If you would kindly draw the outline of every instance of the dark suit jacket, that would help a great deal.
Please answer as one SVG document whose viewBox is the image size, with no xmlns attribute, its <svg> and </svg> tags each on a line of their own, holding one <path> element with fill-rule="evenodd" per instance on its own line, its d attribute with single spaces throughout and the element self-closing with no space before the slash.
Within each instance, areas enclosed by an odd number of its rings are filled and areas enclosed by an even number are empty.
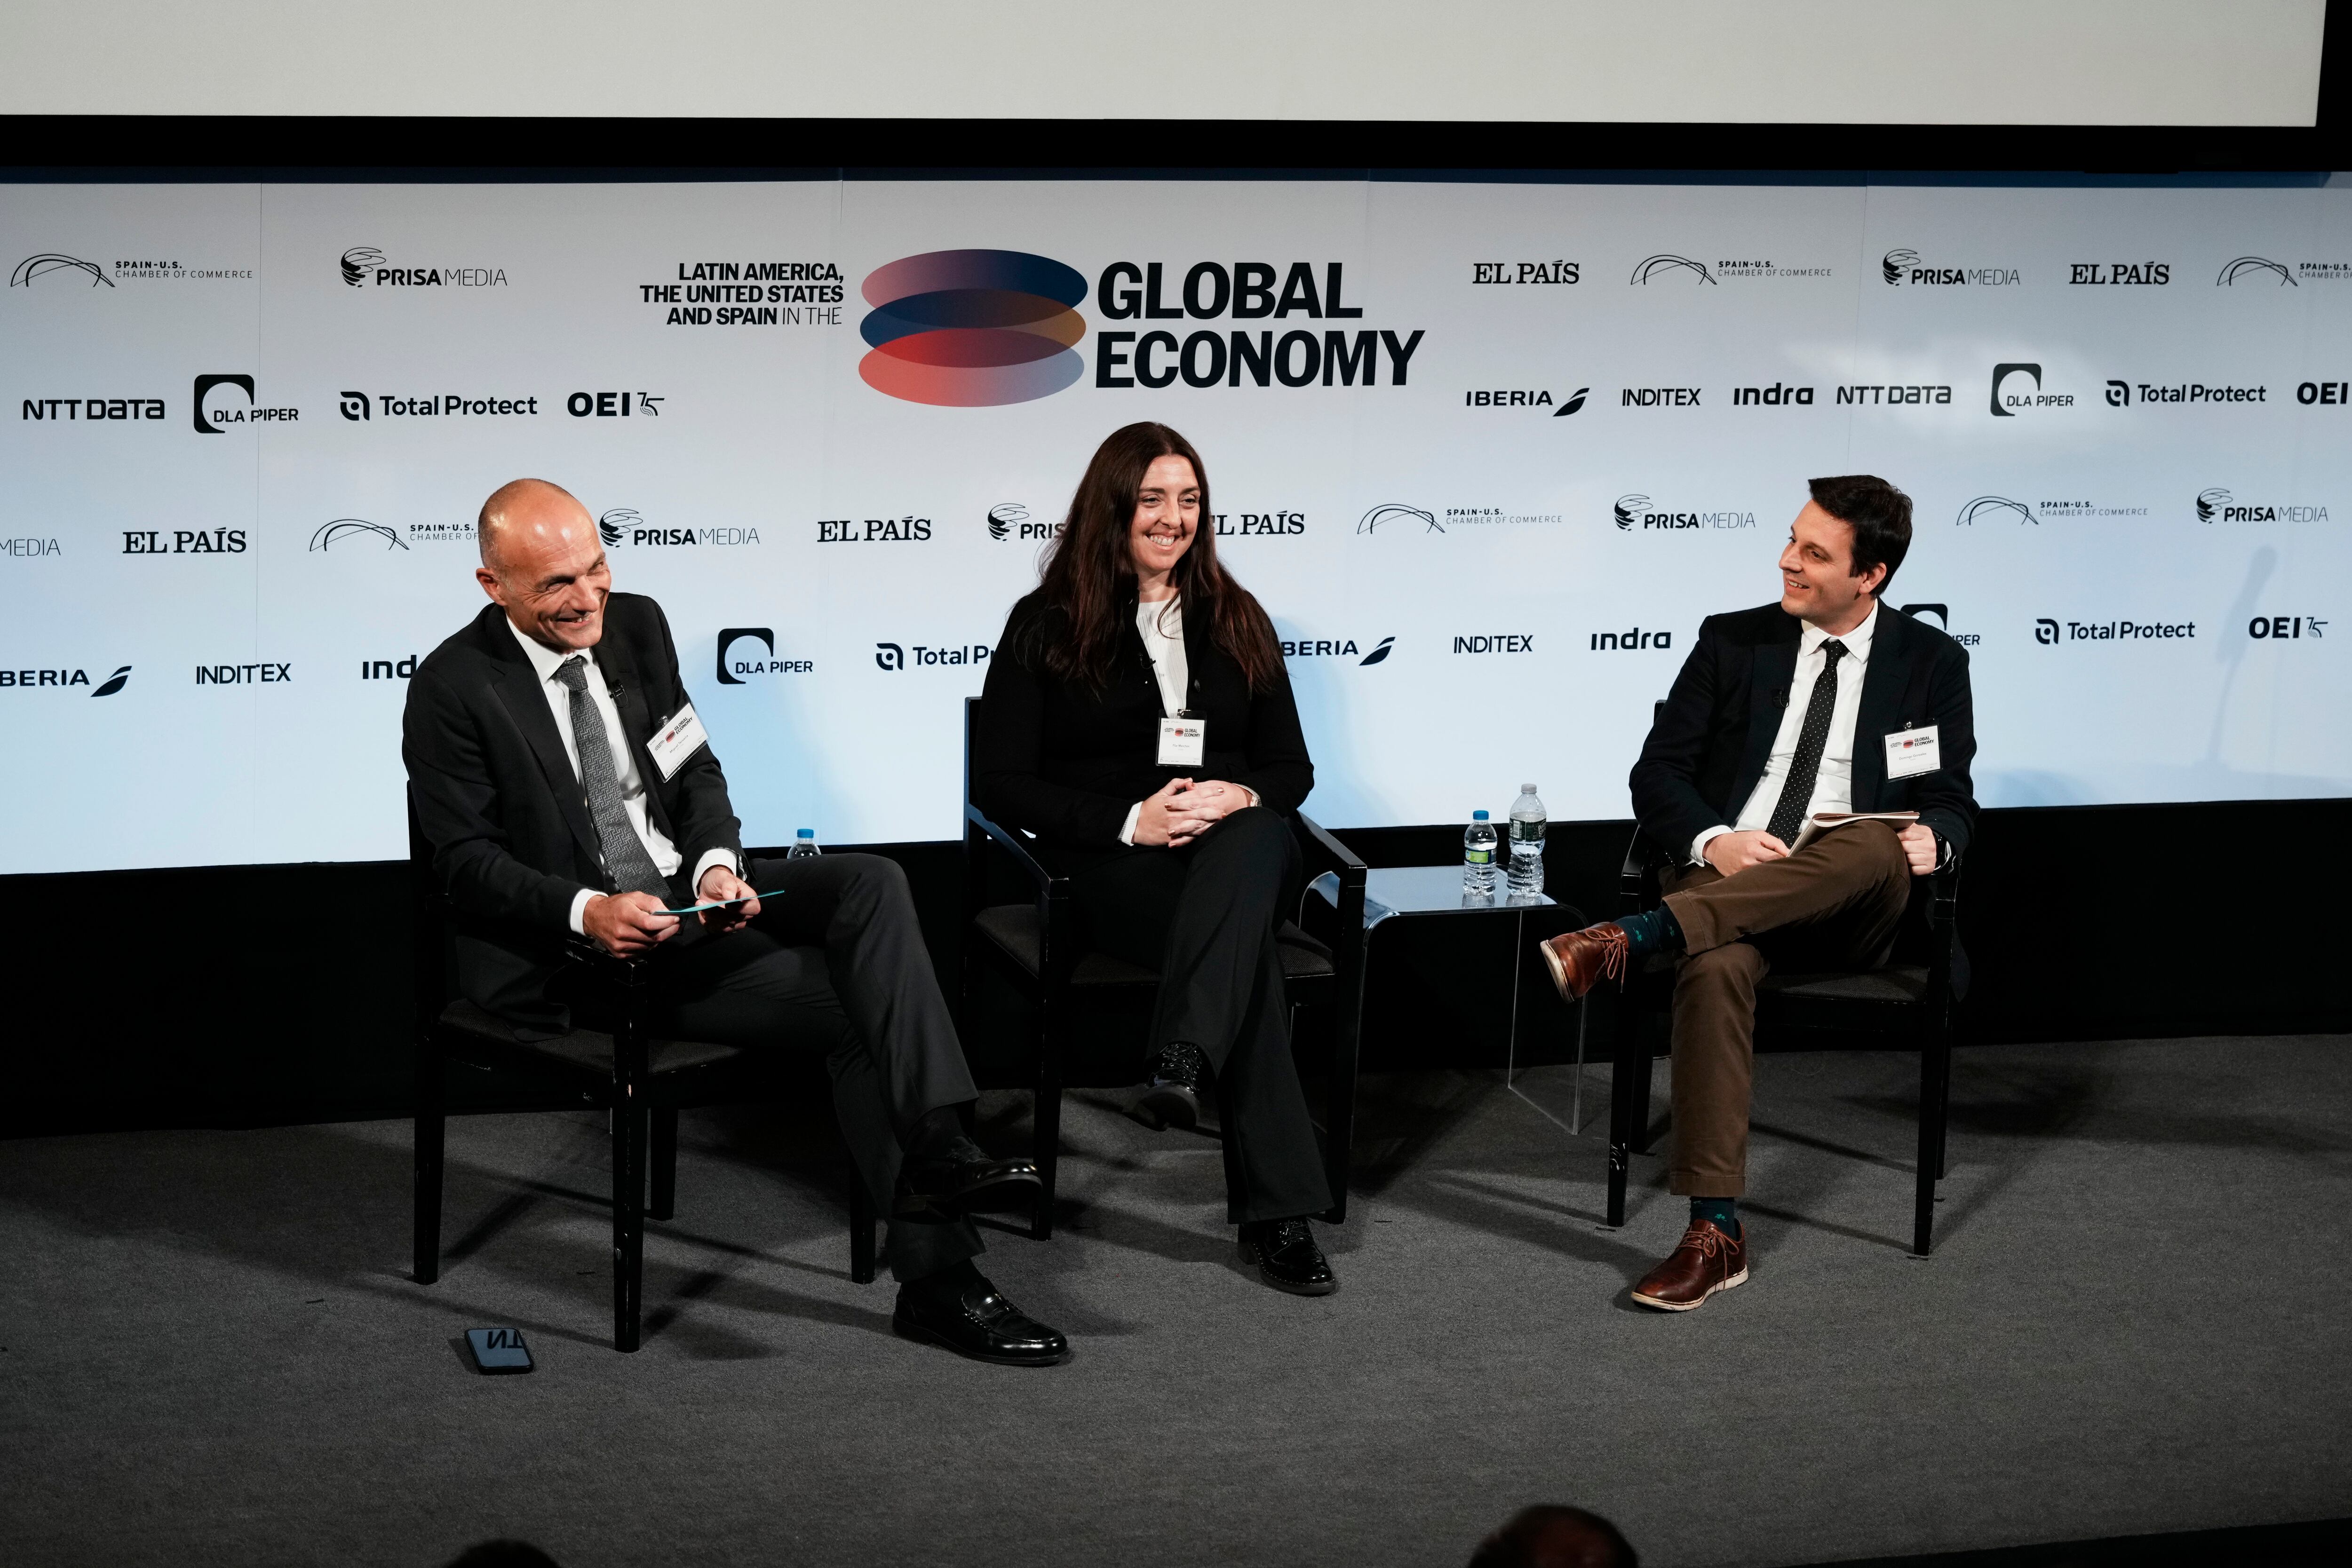
<svg viewBox="0 0 2352 1568">
<path fill-rule="evenodd" d="M 548 994 L 547 983 L 563 962 L 571 904 L 583 886 L 605 891 L 593 821 L 535 672 L 496 604 L 427 655 L 410 682 L 404 720 L 403 754 L 436 882 L 451 906 L 457 981 L 467 998 L 517 1023 L 561 1030 L 569 1027 L 568 1009 Z M 740 831 L 719 762 L 707 746 L 664 782 L 645 743 L 688 700 L 666 618 L 651 598 L 615 592 L 607 600 L 604 637 L 593 652 L 614 696 L 648 794 L 648 815 L 690 867 L 713 846 L 740 851 Z"/>
<path fill-rule="evenodd" d="M 1187 603 L 1182 627 L 1189 678 L 1188 708 L 1206 720 L 1204 761 L 1195 768 L 1162 767 L 1156 760 L 1162 700 L 1135 620 L 1136 600 L 1130 596 L 1120 612 L 1121 635 L 1108 682 L 1101 692 L 1052 674 L 1042 664 L 1039 650 L 1070 635 L 1066 617 L 1034 592 L 1014 605 L 986 678 L 973 757 L 975 801 L 998 822 L 1036 832 L 1047 845 L 1077 850 L 1115 849 L 1129 809 L 1177 777 L 1220 779 L 1255 789 L 1264 804 L 1286 815 L 1296 811 L 1313 787 L 1313 771 L 1286 670 L 1279 670 L 1272 690 L 1254 695 L 1238 664 L 1214 645 L 1202 611 Z"/>
<path fill-rule="evenodd" d="M 1633 803 L 1643 831 L 1679 860 L 1698 832 L 1733 822 L 1767 766 L 1794 677 L 1802 622 L 1774 603 L 1706 619 L 1629 778 Z M 1853 809 L 1861 811 L 1913 810 L 1957 855 L 1967 851 L 1977 813 L 1969 770 L 1975 749 L 1967 653 L 1944 632 L 1882 606 L 1859 700 L 1853 751 Z M 1938 727 L 1940 768 L 1904 779 L 1887 779 L 1883 738 L 1889 732 L 1933 724 Z"/>
</svg>

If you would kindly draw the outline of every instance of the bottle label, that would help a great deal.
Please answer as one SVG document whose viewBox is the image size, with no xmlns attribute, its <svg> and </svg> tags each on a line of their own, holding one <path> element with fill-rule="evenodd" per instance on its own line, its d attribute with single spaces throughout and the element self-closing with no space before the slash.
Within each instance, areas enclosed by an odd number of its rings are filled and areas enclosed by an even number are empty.
<svg viewBox="0 0 2352 1568">
<path fill-rule="evenodd" d="M 1493 864 L 1494 853 L 1492 849 L 1466 849 L 1465 854 L 1465 864 L 1482 866 Z"/>
<path fill-rule="evenodd" d="M 1546 823 L 1540 820 L 1532 821 L 1515 819 L 1510 823 L 1511 837 L 1515 842 L 1531 842 L 1539 843 L 1543 841 Z"/>
</svg>

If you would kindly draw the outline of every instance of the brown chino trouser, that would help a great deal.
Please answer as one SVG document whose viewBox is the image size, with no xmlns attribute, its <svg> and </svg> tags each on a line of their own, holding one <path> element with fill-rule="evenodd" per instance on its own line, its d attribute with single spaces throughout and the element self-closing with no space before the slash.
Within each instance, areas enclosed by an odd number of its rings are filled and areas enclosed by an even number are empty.
<svg viewBox="0 0 2352 1568">
<path fill-rule="evenodd" d="M 1709 866 L 1670 873 L 1665 902 L 1684 931 L 1686 950 L 1678 959 L 1672 1009 L 1673 1193 L 1695 1197 L 1736 1197 L 1744 1194 L 1752 1073 L 1755 998 L 1759 983 L 1775 965 L 1788 970 L 1874 967 L 1886 962 L 1908 900 L 1911 874 L 1896 830 L 1883 821 L 1861 821 L 1832 831 L 1786 859 L 1750 867 L 1727 879 Z"/>
</svg>

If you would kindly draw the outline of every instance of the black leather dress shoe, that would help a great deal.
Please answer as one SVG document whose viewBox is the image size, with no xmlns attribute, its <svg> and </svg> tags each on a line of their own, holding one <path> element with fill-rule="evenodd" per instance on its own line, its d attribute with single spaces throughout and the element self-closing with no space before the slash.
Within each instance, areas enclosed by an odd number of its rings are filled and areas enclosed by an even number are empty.
<svg viewBox="0 0 2352 1568">
<path fill-rule="evenodd" d="M 1018 1312 L 985 1278 L 974 1272 L 960 1288 L 925 1290 L 922 1281 L 901 1285 L 894 1316 L 894 1329 L 903 1336 L 933 1343 L 975 1360 L 1006 1365 L 1046 1365 L 1066 1358 L 1069 1347 L 1064 1335 Z"/>
<path fill-rule="evenodd" d="M 1163 1046 L 1154 1058 L 1150 1075 L 1150 1086 L 1131 1109 L 1134 1116 L 1157 1132 L 1171 1126 L 1190 1130 L 1200 1124 L 1200 1097 L 1208 1065 L 1202 1053 L 1195 1047 L 1179 1042 Z"/>
<path fill-rule="evenodd" d="M 894 1211 L 899 1217 L 934 1212 L 953 1215 L 973 1207 L 987 1208 L 1041 1186 L 1041 1177 L 1034 1162 L 1025 1158 L 996 1159 L 960 1134 L 949 1139 L 935 1154 L 909 1158 L 904 1166 Z"/>
<path fill-rule="evenodd" d="M 1339 1284 L 1305 1218 L 1269 1221 L 1244 1222 L 1240 1228 L 1240 1250 L 1244 1261 L 1255 1265 L 1262 1279 L 1270 1286 L 1290 1293 L 1313 1296 L 1335 1292 Z"/>
</svg>

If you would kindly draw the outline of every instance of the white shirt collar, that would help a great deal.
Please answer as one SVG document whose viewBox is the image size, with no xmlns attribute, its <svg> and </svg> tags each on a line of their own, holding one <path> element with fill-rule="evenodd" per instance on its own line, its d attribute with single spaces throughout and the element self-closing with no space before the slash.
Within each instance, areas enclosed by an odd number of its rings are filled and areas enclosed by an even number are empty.
<svg viewBox="0 0 2352 1568">
<path fill-rule="evenodd" d="M 502 617 L 509 629 L 526 653 L 540 680 L 543 683 L 552 680 L 558 668 L 572 654 L 549 648 L 525 633 L 509 618 Z M 593 662 L 593 649 L 587 651 L 592 665 Z"/>
<path fill-rule="evenodd" d="M 1847 656 L 1858 665 L 1867 662 L 1877 620 L 1884 612 L 1884 606 L 1874 602 L 1869 615 L 1856 627 L 1836 638 L 1844 647 Z M 1817 653 L 1824 643 L 1831 640 L 1830 634 L 1809 622 L 1804 625 L 1801 638 L 1800 658 L 1809 657 Z"/>
</svg>

